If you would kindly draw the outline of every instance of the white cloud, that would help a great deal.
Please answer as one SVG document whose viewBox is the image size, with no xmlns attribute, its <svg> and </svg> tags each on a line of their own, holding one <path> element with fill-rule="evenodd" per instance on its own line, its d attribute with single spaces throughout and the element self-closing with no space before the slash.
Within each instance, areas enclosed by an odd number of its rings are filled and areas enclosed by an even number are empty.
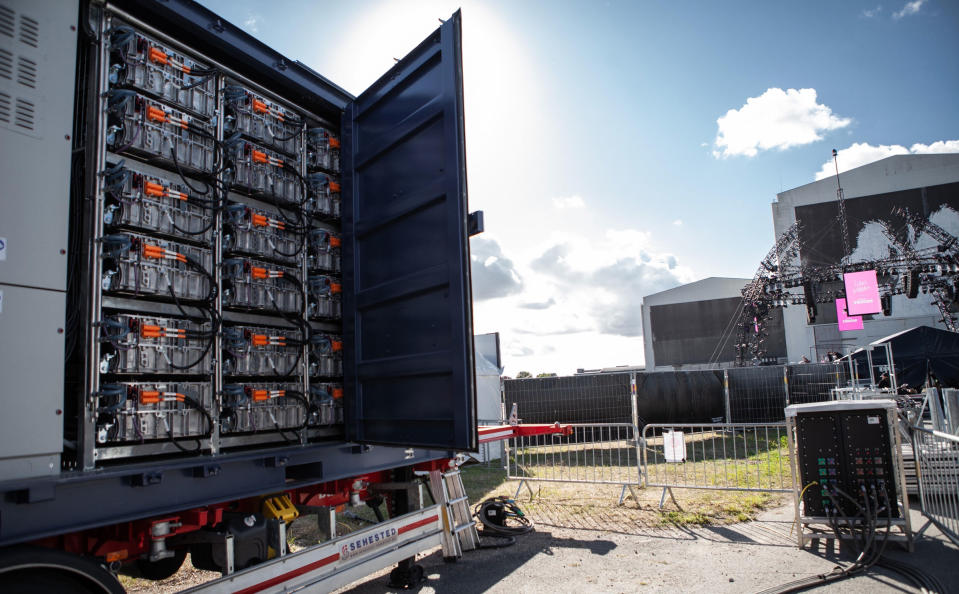
<svg viewBox="0 0 959 594">
<path fill-rule="evenodd" d="M 828 106 L 817 103 L 817 91 L 811 88 L 791 89 L 770 88 L 758 97 L 750 97 L 740 109 L 731 109 L 717 120 L 718 128 L 713 155 L 718 158 L 742 155 L 750 157 L 754 156 L 761 150 L 777 149 L 782 150 L 795 146 L 805 145 L 822 139 L 821 133 L 849 126 L 851 119 L 836 116 Z"/>
<path fill-rule="evenodd" d="M 875 8 L 869 9 L 865 9 L 861 12 L 861 16 L 865 18 L 875 18 L 881 13 L 883 9 L 881 5 L 877 5 Z"/>
<path fill-rule="evenodd" d="M 243 23 L 243 28 L 249 32 L 254 34 L 259 32 L 258 27 L 260 16 L 256 14 L 250 13 Z"/>
<path fill-rule="evenodd" d="M 681 265 L 674 256 L 655 249 L 651 232 L 634 229 L 608 229 L 597 233 L 584 230 L 550 232 L 520 255 L 509 245 L 503 244 L 503 252 L 509 255 L 522 282 L 521 290 L 501 298 L 474 302 L 474 329 L 476 333 L 501 332 L 507 376 L 521 370 L 570 374 L 580 367 L 589 368 L 643 363 L 641 297 L 695 280 L 692 271 Z"/>
<path fill-rule="evenodd" d="M 518 293 L 522 290 L 523 283 L 511 260 L 504 256 L 498 243 L 490 238 L 479 236 L 471 239 L 470 246 L 472 290 L 474 300 L 478 301 L 503 297 Z"/>
<path fill-rule="evenodd" d="M 680 219 L 676 219 L 671 223 L 675 226 L 681 226 L 684 224 L 682 220 Z"/>
<path fill-rule="evenodd" d="M 900 145 L 880 145 L 876 146 L 865 143 L 855 143 L 848 147 L 838 151 L 839 173 L 895 155 L 910 154 L 959 153 L 959 140 L 948 140 L 946 141 L 937 141 L 928 145 L 917 143 L 908 148 Z M 824 163 L 820 170 L 815 175 L 815 179 L 818 180 L 835 175 L 836 171 L 834 161 L 830 159 Z"/>
<path fill-rule="evenodd" d="M 905 4 L 902 9 L 893 13 L 891 18 L 898 20 L 907 16 L 911 16 L 917 14 L 925 3 L 925 0 L 913 0 Z"/>
<path fill-rule="evenodd" d="M 561 197 L 553 198 L 552 202 L 554 207 L 558 209 L 576 209 L 585 207 L 585 203 L 581 196 L 577 195 L 573 195 L 568 197 Z"/>
<path fill-rule="evenodd" d="M 653 252 L 649 247 L 650 233 L 628 229 L 624 230 L 608 230 L 604 237 L 591 241 L 586 238 L 571 237 L 552 244 L 530 263 L 532 270 L 555 289 L 556 294 L 562 296 L 555 307 L 555 317 L 548 328 L 526 328 L 537 334 L 597 331 L 602 334 L 636 337 L 642 334 L 642 319 L 639 305 L 643 296 L 667 289 L 691 280 L 691 272 L 678 266 L 675 257 L 670 254 Z"/>
</svg>

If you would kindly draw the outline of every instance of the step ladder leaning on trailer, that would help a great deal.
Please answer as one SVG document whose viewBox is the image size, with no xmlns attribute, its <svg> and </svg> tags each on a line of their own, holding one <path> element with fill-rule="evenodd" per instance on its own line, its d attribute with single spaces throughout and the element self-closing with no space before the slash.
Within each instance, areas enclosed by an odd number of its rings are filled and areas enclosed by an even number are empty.
<svg viewBox="0 0 959 594">
<path fill-rule="evenodd" d="M 428 473 L 431 491 L 434 501 L 443 501 L 446 508 L 446 533 L 443 546 L 444 560 L 454 560 L 462 556 L 463 552 L 480 548 L 479 535 L 459 469 L 462 459 L 458 457 L 450 462 L 451 469 L 443 472 L 436 470 Z M 515 404 L 509 424 L 478 426 L 479 444 L 510 439 L 515 437 L 542 434 L 571 435 L 572 429 L 571 425 L 551 424 L 519 424 L 516 416 Z"/>
</svg>

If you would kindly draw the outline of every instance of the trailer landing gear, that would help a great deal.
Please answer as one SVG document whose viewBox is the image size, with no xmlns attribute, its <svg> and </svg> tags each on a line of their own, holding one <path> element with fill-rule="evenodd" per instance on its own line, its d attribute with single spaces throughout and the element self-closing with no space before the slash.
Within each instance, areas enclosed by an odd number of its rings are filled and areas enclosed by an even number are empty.
<svg viewBox="0 0 959 594">
<path fill-rule="evenodd" d="M 388 583 L 389 587 L 394 588 L 411 589 L 416 587 L 426 579 L 424 570 L 422 566 L 417 564 L 410 558 L 399 562 L 397 567 L 391 571 Z"/>
</svg>

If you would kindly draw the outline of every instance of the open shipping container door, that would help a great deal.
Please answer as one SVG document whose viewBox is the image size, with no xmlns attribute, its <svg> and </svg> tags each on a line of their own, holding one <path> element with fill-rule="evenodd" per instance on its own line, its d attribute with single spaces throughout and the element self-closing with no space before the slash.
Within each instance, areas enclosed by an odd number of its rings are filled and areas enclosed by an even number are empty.
<svg viewBox="0 0 959 594">
<path fill-rule="evenodd" d="M 477 442 L 473 357 L 462 86 L 460 12 L 456 14 L 345 109 L 343 125 L 343 243 L 345 364 L 347 437 L 357 442 L 475 451 Z"/>
</svg>

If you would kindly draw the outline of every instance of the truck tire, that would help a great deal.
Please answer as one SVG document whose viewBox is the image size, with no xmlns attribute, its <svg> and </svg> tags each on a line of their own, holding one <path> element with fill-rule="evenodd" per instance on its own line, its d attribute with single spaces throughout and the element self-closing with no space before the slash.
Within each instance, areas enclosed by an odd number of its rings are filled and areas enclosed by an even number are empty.
<svg viewBox="0 0 959 594">
<path fill-rule="evenodd" d="M 60 592 L 68 594 L 124 594 L 124 589 L 114 575 L 97 562 L 66 552 L 41 547 L 23 546 L 16 546 L 0 551 L 0 590 L 7 594 L 24 594 L 38 592 Z"/>
</svg>

